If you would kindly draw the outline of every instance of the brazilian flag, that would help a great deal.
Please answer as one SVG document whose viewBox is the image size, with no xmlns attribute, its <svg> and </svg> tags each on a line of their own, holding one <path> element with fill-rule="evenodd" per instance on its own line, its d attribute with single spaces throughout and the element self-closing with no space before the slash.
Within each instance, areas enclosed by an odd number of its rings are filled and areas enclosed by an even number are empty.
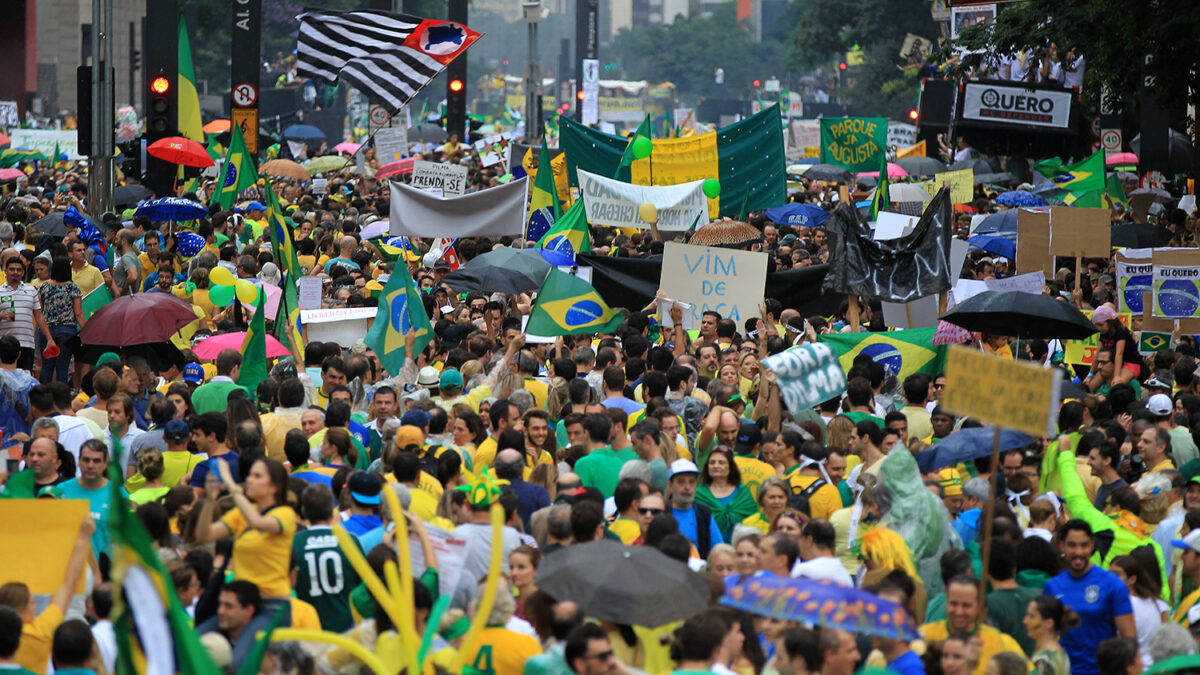
<svg viewBox="0 0 1200 675">
<path fill-rule="evenodd" d="M 578 253 L 590 253 L 590 238 L 583 200 L 578 198 L 566 213 L 557 218 L 552 228 L 538 240 L 537 247 L 556 251 L 573 256 Z"/>
<path fill-rule="evenodd" d="M 422 352 L 432 339 L 433 331 L 420 294 L 417 290 L 405 266 L 396 265 L 379 299 L 376 317 L 364 340 L 367 346 L 376 353 L 385 369 L 392 377 L 399 374 L 406 356 L 405 337 L 410 329 L 415 331 L 414 354 Z"/>
<path fill-rule="evenodd" d="M 880 163 L 879 176 L 876 190 L 871 202 L 868 221 L 876 221 L 879 211 L 885 211 L 891 208 L 890 191 L 889 183 L 887 175 L 887 162 L 885 153 L 880 153 Z"/>
<path fill-rule="evenodd" d="M 1101 208 L 1101 196 L 1105 193 L 1106 187 L 1104 156 L 1103 152 L 1097 152 L 1090 157 L 1074 164 L 1064 165 L 1061 159 L 1056 157 L 1036 163 L 1033 168 L 1051 181 L 1060 189 L 1068 193 L 1063 201 L 1072 206 Z"/>
<path fill-rule="evenodd" d="M 568 335 L 600 333 L 613 333 L 623 321 L 622 315 L 609 307 L 589 283 L 578 277 L 552 268 L 541 288 L 531 312 L 526 331 L 530 334 L 545 337 Z"/>
<path fill-rule="evenodd" d="M 239 126 L 234 125 L 232 129 L 232 137 L 227 155 L 222 170 L 222 180 L 213 200 L 225 210 L 231 210 L 239 193 L 248 188 L 254 186 L 257 180 L 257 172 L 253 158 L 247 150 L 244 139 Z"/>
<path fill-rule="evenodd" d="M 630 135 L 619 162 L 617 174 L 613 176 L 615 180 L 619 178 L 620 170 L 625 167 L 631 166 L 636 159 L 633 150 L 633 146 L 637 139 L 643 137 L 648 139 L 652 139 L 650 120 L 649 114 L 644 119 L 637 129 L 634 134 Z"/>
<path fill-rule="evenodd" d="M 260 383 L 267 379 L 269 375 L 266 352 L 265 304 L 265 292 L 259 289 L 258 303 L 242 346 L 243 361 L 237 384 L 253 394 Z"/>
<path fill-rule="evenodd" d="M 1170 345 L 1172 334 L 1168 332 L 1161 332 L 1142 330 L 1140 335 L 1139 344 L 1139 353 L 1145 355 L 1168 349 Z"/>
<path fill-rule="evenodd" d="M 543 135 L 537 170 L 534 182 L 529 210 L 530 215 L 527 225 L 526 239 L 539 241 L 562 215 L 555 184 L 550 154 L 544 133 Z"/>
<path fill-rule="evenodd" d="M 941 345 L 933 345 L 931 341 L 937 328 L 923 328 L 884 332 L 827 334 L 819 336 L 819 340 L 830 345 L 833 349 L 844 371 L 848 371 L 859 354 L 866 354 L 902 381 L 911 374 L 923 373 L 932 377 L 944 371 L 946 347 Z"/>
<path fill-rule="evenodd" d="M 294 351 L 303 357 L 303 341 L 299 326 L 300 311 L 298 297 L 297 281 L 303 274 L 301 270 L 295 248 L 292 230 L 284 219 L 284 213 L 274 189 L 267 187 L 267 227 L 276 259 L 284 269 L 284 291 L 275 321 L 275 332 L 278 339 L 291 341 Z"/>
</svg>

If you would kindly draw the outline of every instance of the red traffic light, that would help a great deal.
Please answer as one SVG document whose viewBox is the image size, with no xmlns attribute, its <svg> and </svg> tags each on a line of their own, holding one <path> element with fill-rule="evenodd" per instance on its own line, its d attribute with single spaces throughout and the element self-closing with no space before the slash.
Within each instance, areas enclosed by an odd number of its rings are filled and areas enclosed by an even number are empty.
<svg viewBox="0 0 1200 675">
<path fill-rule="evenodd" d="M 577 93 L 577 99 L 583 102 L 585 95 L 583 90 L 578 90 Z"/>
<path fill-rule="evenodd" d="M 913 110 L 910 110 L 908 115 L 910 119 L 914 120 L 918 120 L 919 115 L 918 111 L 915 109 L 911 109 Z"/>
<path fill-rule="evenodd" d="M 848 65 L 844 62 L 840 62 L 839 65 L 839 69 L 842 70 L 846 70 Z"/>
<path fill-rule="evenodd" d="M 156 94 L 163 94 L 167 93 L 170 87 L 170 81 L 164 76 L 158 76 L 151 81 L 150 88 Z"/>
<path fill-rule="evenodd" d="M 464 84 L 462 80 L 458 79 L 454 79 L 449 82 L 449 87 L 450 91 L 455 92 L 461 92 L 464 88 Z"/>
<path fill-rule="evenodd" d="M 756 79 L 752 81 L 752 85 L 755 87 L 759 87 L 760 85 L 760 80 Z"/>
</svg>

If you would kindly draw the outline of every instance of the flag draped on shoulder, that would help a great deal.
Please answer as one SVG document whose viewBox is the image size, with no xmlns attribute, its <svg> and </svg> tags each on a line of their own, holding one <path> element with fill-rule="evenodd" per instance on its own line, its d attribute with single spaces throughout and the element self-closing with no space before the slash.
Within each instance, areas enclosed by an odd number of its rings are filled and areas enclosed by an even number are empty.
<svg viewBox="0 0 1200 675">
<path fill-rule="evenodd" d="M 849 371 L 855 358 L 861 354 L 868 355 L 902 381 L 910 375 L 918 373 L 934 376 L 944 371 L 946 345 L 935 345 L 931 344 L 936 328 L 929 328 L 867 333 L 834 333 L 818 335 L 819 341 L 831 345 L 843 370 Z"/>
<path fill-rule="evenodd" d="M 405 336 L 411 328 L 414 332 L 414 342 L 411 346 L 415 354 L 423 351 L 433 337 L 433 330 L 421 296 L 417 290 L 405 265 L 397 264 L 379 299 L 376 317 L 364 340 L 365 344 L 376 353 L 385 370 L 395 378 L 400 372 L 406 357 Z"/>
<path fill-rule="evenodd" d="M 177 122 L 180 135 L 200 143 L 205 142 L 195 73 L 186 22 L 181 14 L 179 25 L 178 48 L 178 80 L 179 84 Z"/>
<path fill-rule="evenodd" d="M 543 135 L 536 176 L 533 185 L 526 236 L 528 240 L 540 240 L 543 235 L 550 230 L 562 214 L 556 190 L 551 159 L 545 136 Z"/>
<path fill-rule="evenodd" d="M 298 41 L 298 74 L 332 86 L 341 81 L 378 98 L 394 112 L 405 105 L 452 61 L 463 54 L 482 35 L 457 22 L 427 19 L 377 10 L 341 11 L 314 10 L 301 14 Z"/>
<path fill-rule="evenodd" d="M 114 439 L 113 458 L 110 467 L 111 504 L 109 521 L 112 551 L 111 556 L 114 607 L 112 613 L 117 649 L 115 675 L 177 674 L 182 675 L 220 675 L 221 671 L 201 645 L 187 614 L 176 594 L 170 575 L 158 555 L 157 547 L 121 492 L 119 471 L 120 439 Z"/>
<path fill-rule="evenodd" d="M 584 200 L 579 199 L 569 208 L 567 212 L 557 219 L 553 227 L 538 240 L 537 247 L 556 251 L 570 255 L 591 253 L 590 236 L 586 218 Z"/>
<path fill-rule="evenodd" d="M 267 187 L 267 227 L 276 259 L 284 270 L 284 283 L 280 306 L 276 314 L 274 329 L 276 337 L 286 344 L 289 340 L 294 353 L 302 357 L 304 352 L 302 336 L 299 325 L 300 312 L 297 283 L 303 275 L 299 264 L 294 242 L 292 230 L 284 219 L 283 211 L 273 187 Z"/>
<path fill-rule="evenodd" d="M 623 320 L 622 314 L 609 307 L 590 283 L 576 276 L 552 268 L 542 285 L 530 314 L 526 330 L 528 334 L 546 337 L 565 335 L 600 333 L 614 333 Z"/>
<path fill-rule="evenodd" d="M 254 186 L 257 179 L 257 172 L 252 155 L 248 151 L 245 144 L 244 138 L 238 125 L 233 124 L 229 149 L 222 167 L 222 178 L 214 199 L 224 210 L 231 210 L 238 194 L 247 188 Z"/>
</svg>

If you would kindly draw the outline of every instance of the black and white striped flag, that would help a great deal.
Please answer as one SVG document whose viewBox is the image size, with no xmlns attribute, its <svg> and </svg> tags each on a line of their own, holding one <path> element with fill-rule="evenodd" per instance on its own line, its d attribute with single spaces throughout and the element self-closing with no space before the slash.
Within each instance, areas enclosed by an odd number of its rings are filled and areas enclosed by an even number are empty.
<svg viewBox="0 0 1200 675">
<path fill-rule="evenodd" d="M 298 40 L 298 75 L 334 85 L 340 80 L 371 96 L 379 97 L 393 114 L 402 107 L 433 78 L 482 35 L 457 22 L 425 19 L 375 10 L 356 11 L 311 11 L 300 14 L 301 23 Z"/>
</svg>

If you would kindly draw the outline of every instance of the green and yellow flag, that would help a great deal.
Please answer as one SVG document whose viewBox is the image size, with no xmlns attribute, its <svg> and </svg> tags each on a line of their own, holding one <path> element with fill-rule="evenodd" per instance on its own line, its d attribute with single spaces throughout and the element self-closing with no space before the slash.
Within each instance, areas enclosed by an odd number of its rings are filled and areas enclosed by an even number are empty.
<svg viewBox="0 0 1200 675">
<path fill-rule="evenodd" d="M 378 310 L 374 321 L 364 340 L 367 346 L 377 354 L 385 370 L 392 376 L 397 376 L 402 368 L 406 354 L 405 336 L 411 328 L 415 333 L 413 348 L 414 354 L 422 352 L 432 339 L 433 331 L 422 298 L 405 266 L 397 264 L 390 277 L 378 301 Z"/>
<path fill-rule="evenodd" d="M 614 333 L 623 320 L 623 316 L 608 306 L 591 284 L 576 276 L 552 268 L 541 288 L 531 312 L 526 330 L 529 334 L 546 337 L 598 333 Z"/>
<path fill-rule="evenodd" d="M 833 349 L 842 368 L 848 372 L 858 354 L 866 354 L 902 381 L 911 374 L 924 373 L 933 377 L 944 370 L 946 345 L 931 345 L 936 328 L 924 328 L 895 331 L 863 333 L 844 333 L 820 335 L 819 340 L 830 345 Z"/>
<path fill-rule="evenodd" d="M 243 356 L 243 360 L 237 384 L 247 390 L 252 396 L 256 392 L 258 385 L 269 377 L 269 371 L 266 354 L 265 293 L 260 287 L 256 309 L 245 336 L 241 351 Z M 279 311 L 283 310 L 282 304 Z"/>
<path fill-rule="evenodd" d="M 275 336 L 286 344 L 290 340 L 294 352 L 302 358 L 304 353 L 303 340 L 299 325 L 300 311 L 296 281 L 303 275 L 297 257 L 292 230 L 285 221 L 283 209 L 273 188 L 269 185 L 267 191 L 267 227 L 272 245 L 272 250 L 284 273 L 283 293 L 276 315 L 274 327 Z"/>
<path fill-rule="evenodd" d="M 879 176 L 876 190 L 871 203 L 868 220 L 872 222 L 876 220 L 880 211 L 885 211 L 891 208 L 890 189 L 887 173 L 887 166 L 886 155 L 880 153 L 880 163 Z"/>
<path fill-rule="evenodd" d="M 179 25 L 178 48 L 178 128 L 180 135 L 201 143 L 205 142 L 196 81 L 186 23 L 184 18 L 181 14 Z"/>
<path fill-rule="evenodd" d="M 1097 152 L 1088 158 L 1071 165 L 1064 165 L 1061 159 L 1056 157 L 1036 163 L 1033 168 L 1054 183 L 1059 189 L 1067 192 L 1063 201 L 1072 206 L 1099 208 L 1102 206 L 1102 197 L 1106 189 L 1105 169 L 1103 152 Z"/>
<path fill-rule="evenodd" d="M 1121 181 L 1120 177 L 1116 175 L 1110 175 L 1107 179 L 1106 184 L 1105 201 L 1104 206 L 1110 208 L 1115 205 L 1119 205 L 1127 212 L 1129 207 L 1128 198 Z"/>
<path fill-rule="evenodd" d="M 225 210 L 231 210 L 238 194 L 244 190 L 255 185 L 257 178 L 257 172 L 253 158 L 247 150 L 240 128 L 236 124 L 232 128 L 232 136 L 229 149 L 222 167 L 222 180 L 213 200 Z"/>
<path fill-rule="evenodd" d="M 537 247 L 561 252 L 573 256 L 578 253 L 590 253 L 590 238 L 583 201 L 579 199 L 568 209 L 566 213 L 557 218 L 553 226 L 538 240 Z"/>
<path fill-rule="evenodd" d="M 643 121 L 634 133 L 628 137 L 628 141 L 621 156 L 616 175 L 613 176 L 614 179 L 620 178 L 621 169 L 632 165 L 636 158 L 633 151 L 633 146 L 636 140 L 640 137 L 644 137 L 652 140 L 652 135 L 649 115 L 646 115 Z"/>
<path fill-rule="evenodd" d="M 543 134 L 537 172 L 535 177 L 529 209 L 529 218 L 527 224 L 527 239 L 539 239 L 548 232 L 562 215 L 561 206 L 558 199 L 550 153 L 547 144 L 546 138 Z"/>
</svg>

